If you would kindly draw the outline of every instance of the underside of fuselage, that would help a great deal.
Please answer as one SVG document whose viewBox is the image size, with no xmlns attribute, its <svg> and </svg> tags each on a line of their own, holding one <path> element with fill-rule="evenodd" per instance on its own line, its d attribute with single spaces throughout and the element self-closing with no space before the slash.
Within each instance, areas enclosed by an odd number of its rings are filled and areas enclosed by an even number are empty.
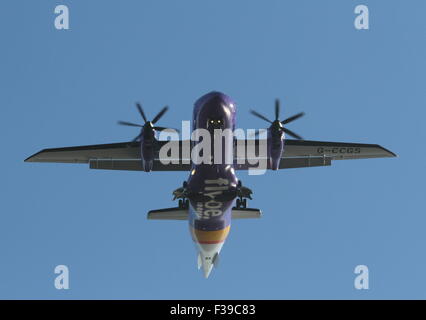
<svg viewBox="0 0 426 320">
<path fill-rule="evenodd" d="M 254 110 L 250 110 L 253 115 L 269 123 L 266 139 L 261 137 L 260 131 L 236 139 L 236 107 L 231 98 L 219 92 L 210 92 L 196 101 L 193 111 L 192 125 L 193 131 L 191 137 L 176 141 L 156 138 L 156 133 L 172 129 L 156 124 L 169 108 L 164 107 L 149 121 L 140 103 L 135 104 L 145 124 L 119 121 L 119 124 L 139 128 L 140 132 L 132 141 L 125 142 L 43 149 L 24 160 L 28 162 L 75 163 L 87 163 L 91 169 L 102 170 L 161 171 L 190 171 L 190 175 L 180 188 L 173 191 L 174 200 L 178 200 L 178 207 L 153 210 L 148 211 L 148 219 L 165 220 L 189 220 L 189 230 L 198 252 L 198 266 L 203 268 L 204 274 L 207 278 L 218 261 L 219 254 L 230 231 L 231 219 L 261 218 L 261 210 L 247 207 L 247 199 L 251 199 L 252 191 L 241 183 L 235 174 L 235 170 L 259 170 L 261 174 L 268 170 L 330 166 L 332 161 L 339 160 L 397 157 L 394 153 L 376 144 L 336 142 L 306 140 L 287 128 L 288 124 L 303 116 L 303 111 L 280 121 L 280 104 L 278 98 L 275 102 L 275 116 L 273 121 Z M 297 139 L 286 139 L 285 134 Z M 216 139 L 219 130 L 221 139 Z M 207 149 L 200 147 L 208 144 Z M 221 141 L 218 148 L 216 141 Z"/>
<path fill-rule="evenodd" d="M 189 224 L 191 236 L 198 249 L 198 267 L 203 269 L 205 277 L 208 277 L 213 267 L 218 261 L 218 256 L 221 250 L 230 230 L 232 208 L 235 201 L 238 182 L 233 165 L 224 161 L 218 164 L 193 164 L 187 184 L 189 204 Z M 235 130 L 235 103 L 227 96 L 218 92 L 212 92 L 202 97 L 195 103 L 193 117 L 193 129 L 210 129 L 208 124 L 213 123 L 216 129 L 219 124 L 221 130 L 228 129 Z M 223 147 L 232 153 L 233 140 Z"/>
</svg>

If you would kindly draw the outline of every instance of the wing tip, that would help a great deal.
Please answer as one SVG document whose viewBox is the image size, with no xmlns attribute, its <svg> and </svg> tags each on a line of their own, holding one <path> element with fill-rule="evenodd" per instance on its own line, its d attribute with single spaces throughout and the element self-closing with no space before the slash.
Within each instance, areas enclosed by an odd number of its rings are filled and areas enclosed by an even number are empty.
<svg viewBox="0 0 426 320">
<path fill-rule="evenodd" d="M 397 154 L 393 152 L 388 149 L 385 148 L 381 146 L 379 146 L 380 148 L 389 154 L 389 157 L 398 157 L 398 156 Z"/>
<path fill-rule="evenodd" d="M 26 162 L 36 162 L 36 160 L 34 158 L 39 154 L 43 152 L 45 150 L 42 150 L 28 157 L 23 161 Z"/>
</svg>

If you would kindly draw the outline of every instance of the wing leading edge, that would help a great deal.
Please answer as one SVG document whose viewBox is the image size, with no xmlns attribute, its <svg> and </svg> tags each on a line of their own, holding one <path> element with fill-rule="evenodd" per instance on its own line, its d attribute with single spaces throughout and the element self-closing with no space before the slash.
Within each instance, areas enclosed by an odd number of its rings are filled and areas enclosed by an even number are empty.
<svg viewBox="0 0 426 320">
<path fill-rule="evenodd" d="M 126 142 L 122 143 L 104 144 L 70 147 L 45 149 L 29 157 L 24 161 L 29 162 L 42 162 L 65 163 L 88 163 L 92 160 L 97 159 L 132 160 L 140 159 L 140 148 L 138 143 Z"/>
</svg>

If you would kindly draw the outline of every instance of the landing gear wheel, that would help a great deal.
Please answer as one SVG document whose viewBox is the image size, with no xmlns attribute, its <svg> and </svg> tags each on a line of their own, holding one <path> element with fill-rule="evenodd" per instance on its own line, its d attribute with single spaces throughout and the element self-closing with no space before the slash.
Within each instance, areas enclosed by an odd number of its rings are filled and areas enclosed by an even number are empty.
<svg viewBox="0 0 426 320">
<path fill-rule="evenodd" d="M 247 199 L 239 198 L 237 198 L 236 201 L 236 208 L 240 209 L 241 208 L 245 209 L 246 207 L 247 209 Z"/>
<path fill-rule="evenodd" d="M 242 206 L 243 208 L 247 208 L 247 199 L 243 199 L 242 202 Z"/>
<path fill-rule="evenodd" d="M 178 207 L 181 209 L 188 209 L 189 207 L 189 200 L 187 199 L 180 199 L 178 202 Z"/>
</svg>

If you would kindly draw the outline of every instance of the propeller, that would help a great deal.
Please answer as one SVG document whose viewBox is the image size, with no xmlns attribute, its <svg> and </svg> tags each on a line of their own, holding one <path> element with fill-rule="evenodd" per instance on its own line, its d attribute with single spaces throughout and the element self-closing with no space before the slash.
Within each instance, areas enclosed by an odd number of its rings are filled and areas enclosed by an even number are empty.
<svg viewBox="0 0 426 320">
<path fill-rule="evenodd" d="M 124 121 L 118 121 L 119 126 L 120 125 L 136 127 L 140 127 L 141 129 L 141 133 L 132 141 L 137 141 L 143 133 L 151 133 L 152 138 L 154 135 L 155 131 L 172 130 L 179 132 L 180 131 L 176 129 L 163 127 L 159 126 L 154 126 L 167 111 L 168 110 L 168 106 L 163 107 L 157 115 L 150 121 L 148 120 L 140 103 L 136 103 L 136 106 L 141 116 L 145 122 L 143 125 L 135 123 Z"/>
<path fill-rule="evenodd" d="M 280 100 L 276 98 L 275 103 L 275 119 L 276 120 L 272 121 L 263 115 L 254 110 L 249 111 L 253 114 L 253 115 L 271 124 L 270 129 L 272 133 L 279 133 L 284 132 L 289 135 L 297 139 L 301 139 L 303 138 L 294 132 L 288 129 L 283 126 L 298 119 L 303 116 L 304 116 L 305 112 L 301 112 L 286 119 L 281 121 L 279 120 L 280 116 Z M 256 132 L 255 136 L 256 136 L 260 133 Z"/>
</svg>

